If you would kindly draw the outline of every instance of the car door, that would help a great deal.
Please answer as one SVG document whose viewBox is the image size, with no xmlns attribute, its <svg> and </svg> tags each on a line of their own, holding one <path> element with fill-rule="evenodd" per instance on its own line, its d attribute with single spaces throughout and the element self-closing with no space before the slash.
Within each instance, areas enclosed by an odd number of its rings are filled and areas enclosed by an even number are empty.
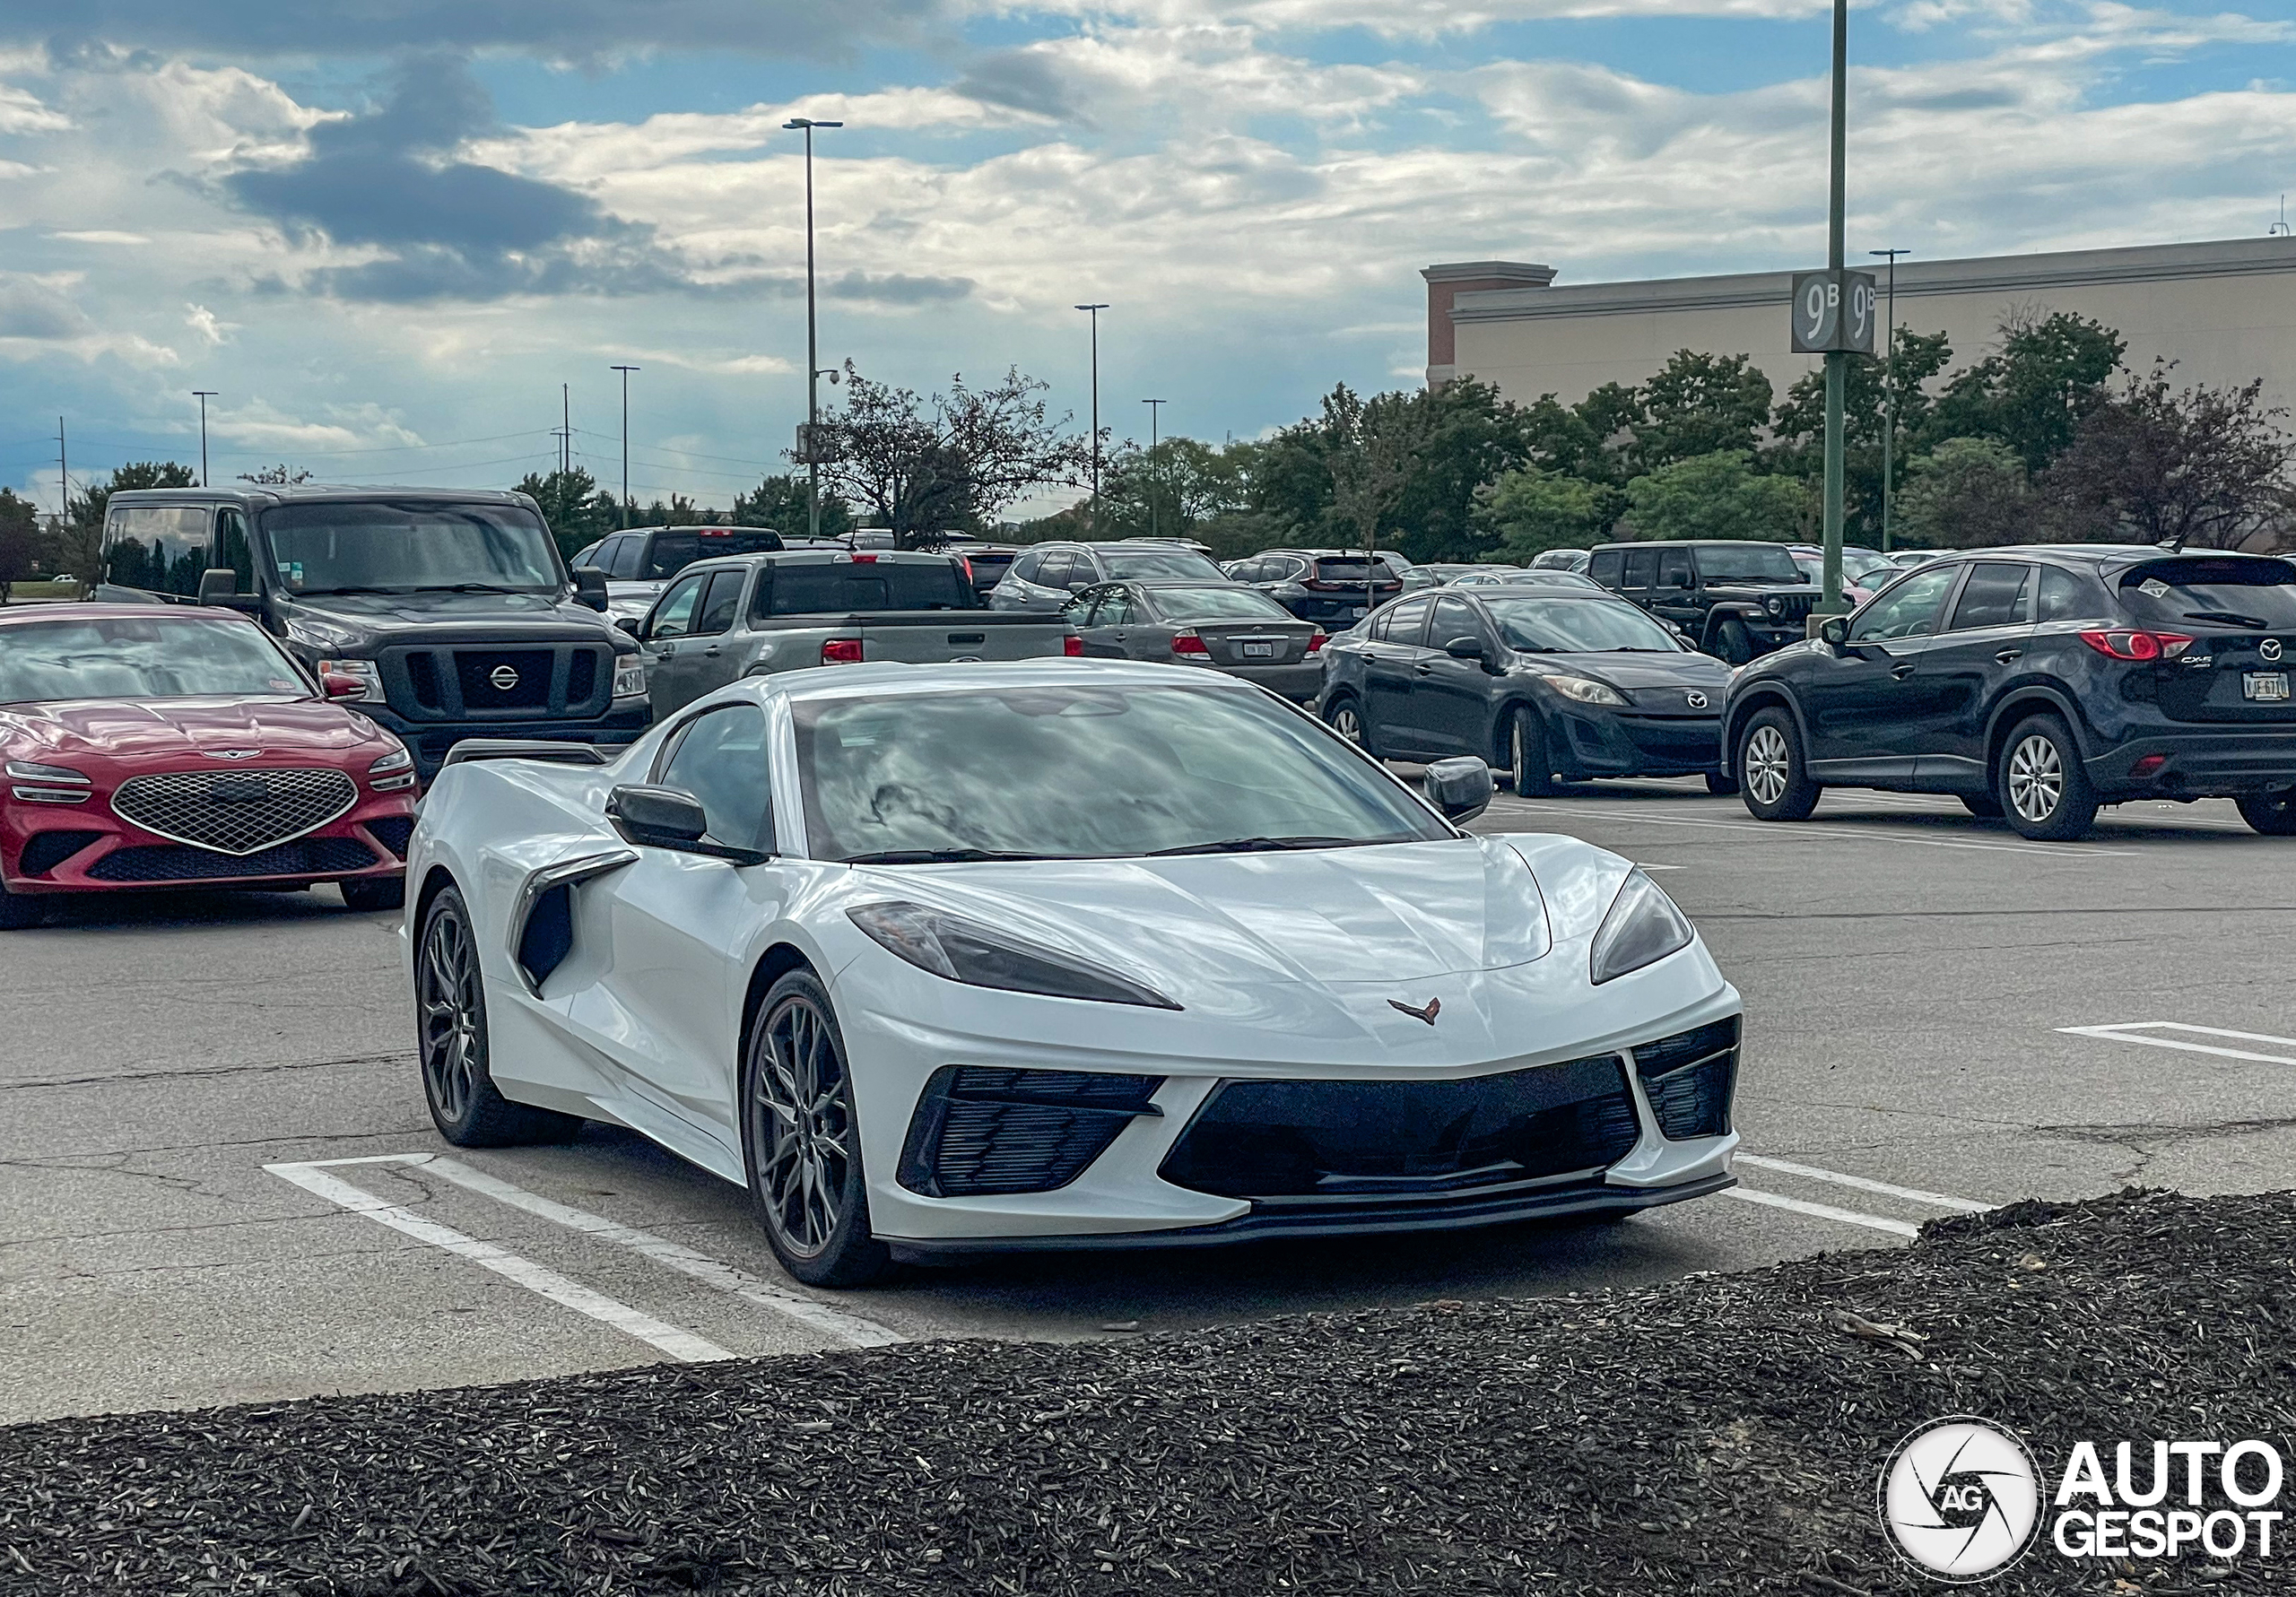
<svg viewBox="0 0 2296 1597">
<path fill-rule="evenodd" d="M 1118 586 L 1110 585 L 1085 590 L 1072 600 L 1065 612 L 1079 632 L 1084 655 L 1089 657 L 1122 658 L 1126 656 L 1125 645 L 1131 606 Z"/>
<path fill-rule="evenodd" d="M 732 633 L 741 612 L 741 597 L 751 572 L 744 567 L 714 571 L 696 609 L 691 636 L 679 645 L 680 664 L 689 667 L 686 682 L 688 702 L 735 680 L 744 665 L 744 655 Z"/>
<path fill-rule="evenodd" d="M 1658 549 L 1653 586 L 1649 594 L 1635 595 L 1646 601 L 1652 613 L 1694 634 L 1702 620 L 1702 605 L 1696 593 L 1696 577 L 1690 547 L 1676 546 Z"/>
<path fill-rule="evenodd" d="M 1387 613 L 1385 627 L 1365 648 L 1367 714 L 1376 747 L 1384 754 L 1397 756 L 1423 752 L 1426 746 L 1414 717 L 1413 694 L 1417 666 L 1424 654 L 1423 638 L 1433 598 L 1421 595 L 1397 603 Z"/>
<path fill-rule="evenodd" d="M 1940 611 L 1962 574 L 1960 563 L 1940 563 L 1909 577 L 1853 616 L 1845 644 L 1815 651 L 1796 682 L 1802 700 L 1810 772 L 1821 781 L 1903 786 L 1913 784 L 1916 690 L 1910 681 L 1932 639 Z"/>
<path fill-rule="evenodd" d="M 638 862 L 605 880 L 611 888 L 597 899 L 611 967 L 604 980 L 572 995 L 569 1018 L 624 1071 L 631 1090 L 654 1111 L 703 1128 L 737 1151 L 738 1013 L 747 976 L 732 962 L 744 949 L 751 929 L 780 915 L 786 892 L 786 868 L 773 863 L 750 866 L 680 851 L 638 846 Z M 652 782 L 691 793 L 702 804 L 713 840 L 770 851 L 774 847 L 767 717 L 757 705 L 742 702 L 708 707 L 665 737 L 649 776 Z"/>
<path fill-rule="evenodd" d="M 1913 678 L 1909 733 L 1917 759 L 1916 777 L 1924 787 L 1982 793 L 1989 785 L 1986 745 L 1988 713 L 2005 687 L 2019 674 L 2021 661 L 2032 639 L 2038 576 L 2035 567 L 2024 561 L 1979 560 L 1969 563 L 1968 574 L 1953 599 L 1946 626 L 1920 655 Z"/>
<path fill-rule="evenodd" d="M 662 716 L 689 702 L 695 695 L 686 690 L 685 673 L 681 669 L 680 647 L 690 638 L 695 612 L 708 579 L 706 574 L 695 574 L 675 581 L 657 603 L 641 627 L 641 638 L 648 655 L 649 699 L 656 717 Z"/>
<path fill-rule="evenodd" d="M 1451 755 L 1490 755 L 1492 744 L 1487 733 L 1492 678 L 1483 658 L 1455 658 L 1446 652 L 1453 638 L 1471 638 L 1490 656 L 1497 639 L 1478 606 L 1460 595 L 1443 594 L 1436 595 L 1426 638 L 1427 645 L 1416 664 L 1412 714 L 1431 750 Z"/>
</svg>

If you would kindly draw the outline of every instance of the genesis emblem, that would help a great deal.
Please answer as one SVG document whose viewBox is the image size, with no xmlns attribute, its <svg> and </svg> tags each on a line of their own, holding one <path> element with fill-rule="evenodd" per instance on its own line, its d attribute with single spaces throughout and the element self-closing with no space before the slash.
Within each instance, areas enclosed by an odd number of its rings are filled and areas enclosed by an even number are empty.
<svg viewBox="0 0 2296 1597">
<path fill-rule="evenodd" d="M 1688 707 L 1693 709 L 1702 709 L 1709 707 L 1709 696 L 1705 692 L 1693 690 L 1686 692 L 1685 700 Z"/>
<path fill-rule="evenodd" d="M 248 759 L 258 757 L 262 751 L 256 749 L 203 750 L 204 757 L 220 759 L 235 760 Z"/>
<path fill-rule="evenodd" d="M 2282 657 L 2283 645 L 2278 638 L 2266 638 L 2260 642 L 2258 651 L 2263 659 L 2269 661 L 2277 661 Z"/>
<path fill-rule="evenodd" d="M 1441 1008 L 1439 997 L 1430 1000 L 1424 1007 L 1416 1007 L 1397 1000 L 1387 1000 L 1389 1007 L 1420 1020 L 1432 1027 L 1436 1022 Z"/>
<path fill-rule="evenodd" d="M 520 679 L 517 671 L 507 664 L 497 665 L 489 675 L 489 681 L 499 690 L 506 693 L 516 688 Z"/>
</svg>

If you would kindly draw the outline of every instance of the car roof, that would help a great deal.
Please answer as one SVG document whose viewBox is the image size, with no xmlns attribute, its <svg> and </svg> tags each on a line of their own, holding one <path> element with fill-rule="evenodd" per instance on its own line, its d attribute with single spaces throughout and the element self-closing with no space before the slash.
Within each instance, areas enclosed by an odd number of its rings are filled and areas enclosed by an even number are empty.
<svg viewBox="0 0 2296 1597">
<path fill-rule="evenodd" d="M 1182 687 L 1260 693 L 1264 691 L 1243 679 L 1198 668 L 1144 662 L 1053 657 L 1038 660 L 911 664 L 893 662 L 872 662 L 744 678 L 709 696 L 716 701 L 734 693 L 764 701 L 797 702 L 849 697 L 989 689 L 1073 686 L 1081 680 L 1118 687 Z"/>
<path fill-rule="evenodd" d="M 525 494 L 513 490 L 385 485 L 301 484 L 260 484 L 115 490 L 108 497 L 107 504 L 230 502 L 242 505 L 385 499 L 453 503 L 476 503 L 523 507 L 530 502 Z"/>
<path fill-rule="evenodd" d="M 1600 544 L 1588 552 L 1648 548 L 1769 547 L 1790 551 L 1793 545 L 1779 541 L 1744 539 L 1687 539 L 1683 540 L 1642 540 Z"/>
</svg>

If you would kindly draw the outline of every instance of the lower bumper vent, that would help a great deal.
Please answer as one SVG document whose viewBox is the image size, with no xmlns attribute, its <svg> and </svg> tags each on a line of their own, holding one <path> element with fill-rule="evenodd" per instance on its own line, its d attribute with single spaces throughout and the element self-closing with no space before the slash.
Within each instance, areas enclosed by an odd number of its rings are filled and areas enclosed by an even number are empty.
<svg viewBox="0 0 2296 1597">
<path fill-rule="evenodd" d="M 344 838 L 302 840 L 269 848 L 253 855 L 226 855 L 187 846 L 135 846 L 116 850 L 94 861 L 86 873 L 94 880 L 116 883 L 177 881 L 349 873 L 377 864 L 377 855 L 361 843 Z"/>
<path fill-rule="evenodd" d="M 1637 1070 L 1663 1135 L 1674 1141 L 1726 1134 L 1730 1129 L 1729 1111 L 1735 1089 L 1742 1020 L 1735 1016 L 1633 1048 Z"/>
<path fill-rule="evenodd" d="M 945 1065 L 930 1078 L 910 1124 L 897 1177 L 902 1186 L 930 1197 L 958 1197 L 1051 1191 L 1069 1184 L 1101 1155 L 1134 1118 L 1161 1113 L 1148 1101 L 1163 1082 L 1158 1076 Z"/>
</svg>

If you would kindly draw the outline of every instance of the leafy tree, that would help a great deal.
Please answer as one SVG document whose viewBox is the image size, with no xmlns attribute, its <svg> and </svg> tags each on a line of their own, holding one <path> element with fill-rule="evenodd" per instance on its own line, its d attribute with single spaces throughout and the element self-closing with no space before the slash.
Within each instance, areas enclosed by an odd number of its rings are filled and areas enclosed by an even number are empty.
<svg viewBox="0 0 2296 1597">
<path fill-rule="evenodd" d="M 1639 390 L 1636 414 L 1622 414 L 1617 420 L 1632 431 L 1631 460 L 1639 474 L 1692 457 L 1726 452 L 1753 453 L 1770 424 L 1773 389 L 1769 378 L 1746 354 L 1711 355 L 1682 349 Z"/>
<path fill-rule="evenodd" d="M 313 473 L 306 469 L 293 468 L 283 462 L 254 472 L 239 473 L 239 481 L 258 485 L 295 485 L 311 482 Z"/>
<path fill-rule="evenodd" d="M 1923 547 L 1989 547 L 2030 539 L 2034 524 L 2035 499 L 2020 457 L 2005 445 L 1994 438 L 1949 438 L 1909 464 L 1895 501 L 1893 527 L 1908 542 Z"/>
<path fill-rule="evenodd" d="M 731 517 L 735 525 L 770 528 L 787 535 L 804 535 L 808 530 L 810 486 L 807 478 L 799 473 L 764 477 L 755 489 L 736 495 Z M 850 508 L 845 499 L 825 485 L 821 499 L 821 530 L 823 536 L 839 536 L 854 525 Z"/>
<path fill-rule="evenodd" d="M 198 479 L 193 468 L 172 462 L 126 463 L 114 469 L 106 481 L 91 483 L 83 494 L 68 499 L 68 516 L 50 529 L 46 547 L 38 552 L 40 562 L 89 582 L 100 576 L 101 534 L 110 496 L 118 490 L 193 487 Z"/>
<path fill-rule="evenodd" d="M 1517 563 L 1549 549 L 1584 547 L 1604 537 L 1614 515 L 1608 501 L 1618 494 L 1615 490 L 1570 475 L 1526 466 L 1508 473 L 1478 490 L 1474 516 L 1478 529 L 1498 556 Z"/>
<path fill-rule="evenodd" d="M 2171 387 L 2172 363 L 2162 360 L 2086 412 L 2071 443 L 2039 483 L 2056 536 L 2176 544 L 2231 550 L 2282 519 L 2296 502 L 2290 470 L 2296 443 L 2277 423 L 2288 412 L 2263 403 L 2261 380 L 2239 387 Z"/>
<path fill-rule="evenodd" d="M 1882 360 L 1854 359 L 1848 363 L 1844 417 L 1846 542 L 1878 542 L 1883 484 L 1883 444 L 1892 386 L 1897 399 L 1896 473 L 1903 479 L 1918 442 L 1930 435 L 1933 404 L 1926 387 L 1950 362 L 1952 351 L 1945 333 L 1920 334 L 1901 326 L 1898 331 L 1894 384 L 1886 379 L 1887 366 Z M 1773 425 L 1774 441 L 1760 458 L 1767 469 L 1818 485 L 1823 482 L 1824 379 L 1821 370 L 1797 378 L 1779 406 Z"/>
<path fill-rule="evenodd" d="M 32 575 L 36 569 L 39 525 L 38 511 L 30 501 L 17 497 L 10 488 L 0 488 L 0 604 L 6 604 L 11 585 Z"/>
<path fill-rule="evenodd" d="M 1332 484 L 1332 511 L 1349 534 L 1348 547 L 1376 549 L 1382 526 L 1390 524 L 1408 489 L 1415 461 L 1426 437 L 1429 417 L 1409 394 L 1389 393 L 1361 401 L 1342 384 L 1324 402 L 1323 430 L 1331 446 L 1326 461 Z"/>
<path fill-rule="evenodd" d="M 1638 539 L 1703 539 L 1791 540 L 1802 536 L 1811 517 L 1811 493 L 1798 480 L 1755 472 L 1746 451 L 1722 451 L 1672 464 L 1632 480 L 1627 486 L 1628 517 Z"/>
<path fill-rule="evenodd" d="M 562 556 L 569 557 L 624 524 L 616 498 L 599 490 L 592 474 L 578 466 L 570 471 L 554 471 L 546 475 L 530 473 L 516 485 L 516 491 L 526 493 L 537 502 Z"/>
<path fill-rule="evenodd" d="M 2019 455 L 2030 477 L 2036 480 L 2071 446 L 2083 417 L 2109 397 L 2109 383 L 2126 347 L 2119 334 L 2099 322 L 2067 311 L 2041 317 L 2019 313 L 2002 322 L 1999 350 L 1952 377 L 1930 413 L 1924 440 L 1951 437 L 1996 438 Z"/>
<path fill-rule="evenodd" d="M 1191 536 L 1201 523 L 1243 508 L 1245 447 L 1217 448 L 1185 436 L 1174 436 L 1144 448 L 1129 440 L 1107 459 L 1103 474 L 1100 522 L 1104 534 L 1118 536 Z"/>
</svg>

